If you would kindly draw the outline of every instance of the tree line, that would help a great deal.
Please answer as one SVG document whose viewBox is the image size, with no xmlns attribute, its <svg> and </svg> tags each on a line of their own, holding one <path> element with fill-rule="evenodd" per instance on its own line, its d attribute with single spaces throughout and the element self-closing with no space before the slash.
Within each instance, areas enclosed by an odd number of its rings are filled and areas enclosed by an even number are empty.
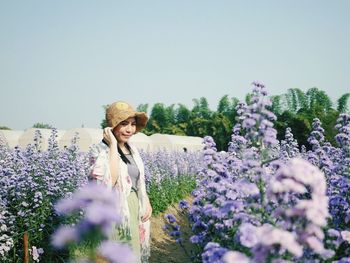
<svg viewBox="0 0 350 263">
<path fill-rule="evenodd" d="M 138 105 L 137 110 L 149 113 L 149 121 L 146 127 L 143 131 L 146 135 L 151 135 L 157 133 L 178 135 L 203 137 L 208 135 L 214 138 L 217 145 L 218 150 L 226 150 L 232 133 L 232 128 L 236 122 L 236 106 L 240 101 L 235 97 L 231 97 L 224 95 L 219 101 L 215 111 L 211 110 L 206 98 L 193 99 L 194 106 L 190 109 L 183 104 L 171 104 L 169 107 L 162 103 L 155 103 L 149 112 L 149 104 L 142 104 Z M 312 129 L 312 122 L 315 117 L 319 118 L 325 131 L 326 140 L 333 144 L 336 131 L 334 128 L 336 121 L 340 113 L 347 112 L 350 93 L 345 93 L 333 104 L 330 98 L 323 90 L 314 87 L 304 92 L 297 88 L 287 90 L 287 92 L 281 95 L 270 96 L 272 103 L 270 110 L 277 116 L 277 120 L 275 124 L 278 139 L 283 139 L 287 127 L 291 128 L 294 136 L 298 141 L 300 145 L 304 145 L 309 148 L 307 139 Z M 52 128 L 51 125 L 43 123 L 35 123 L 32 128 Z M 104 118 L 100 124 L 102 128 L 106 127 L 106 121 Z M 245 102 L 249 101 L 251 95 L 247 94 L 245 98 Z M 11 129 L 4 126 L 0 126 L 0 129 Z"/>
<path fill-rule="evenodd" d="M 209 135 L 213 137 L 217 145 L 218 150 L 226 150 L 232 133 L 232 128 L 236 122 L 236 107 L 239 102 L 237 98 L 225 95 L 219 100 L 216 111 L 211 110 L 206 98 L 193 99 L 194 106 L 190 109 L 183 104 L 174 104 L 167 106 L 162 103 L 155 103 L 149 113 L 149 122 L 143 131 L 147 136 L 156 133 L 205 137 L 203 136 Z M 336 133 L 334 127 L 339 114 L 348 111 L 348 102 L 350 93 L 343 94 L 337 101 L 334 106 L 330 98 L 324 91 L 314 87 L 304 92 L 298 88 L 290 89 L 285 93 L 281 95 L 270 96 L 272 103 L 270 110 L 278 117 L 275 126 L 278 133 L 278 139 L 283 139 L 287 127 L 291 128 L 295 138 L 297 139 L 300 145 L 304 145 L 309 148 L 307 138 L 312 129 L 312 120 L 317 117 L 322 123 L 325 133 L 326 139 L 334 144 L 334 137 Z M 149 104 L 141 104 L 136 108 L 139 111 L 149 112 Z M 106 121 L 102 119 L 101 126 L 102 128 L 106 127 Z M 244 102 L 248 102 L 251 94 L 247 94 Z"/>
</svg>

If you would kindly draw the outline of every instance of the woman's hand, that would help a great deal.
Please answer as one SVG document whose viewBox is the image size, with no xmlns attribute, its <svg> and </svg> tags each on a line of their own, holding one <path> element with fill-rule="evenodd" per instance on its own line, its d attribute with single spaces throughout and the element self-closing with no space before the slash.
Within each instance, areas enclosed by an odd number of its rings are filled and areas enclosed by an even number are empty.
<svg viewBox="0 0 350 263">
<path fill-rule="evenodd" d="M 114 135 L 111 127 L 106 127 L 105 129 L 104 127 L 103 133 L 103 137 L 104 141 L 108 144 L 110 148 L 116 146 L 117 146 L 117 141 Z"/>
<path fill-rule="evenodd" d="M 143 223 L 149 220 L 152 214 L 152 208 L 150 203 L 148 199 L 146 206 L 146 211 L 144 215 L 142 217 L 142 219 L 141 217 Z"/>
</svg>

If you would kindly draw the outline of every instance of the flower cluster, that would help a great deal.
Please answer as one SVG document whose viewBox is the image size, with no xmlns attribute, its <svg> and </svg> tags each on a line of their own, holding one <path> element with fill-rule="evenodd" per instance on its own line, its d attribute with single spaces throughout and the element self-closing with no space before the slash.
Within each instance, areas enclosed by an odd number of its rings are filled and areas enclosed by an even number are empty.
<svg viewBox="0 0 350 263">
<path fill-rule="evenodd" d="M 118 191 L 109 189 L 102 185 L 92 182 L 75 191 L 69 198 L 60 200 L 55 206 L 57 213 L 61 215 L 69 216 L 75 213 L 83 212 L 81 218 L 73 225 L 64 225 L 57 229 L 52 238 L 52 243 L 55 247 L 60 249 L 71 245 L 75 245 L 74 249 L 79 251 L 85 258 L 84 260 L 92 260 L 101 257 L 109 262 L 116 262 L 120 263 L 125 262 L 136 262 L 136 258 L 131 249 L 128 245 L 122 244 L 108 240 L 107 239 L 113 237 L 121 221 L 120 201 L 120 195 Z M 82 260 L 82 255 L 79 260 Z"/>
<path fill-rule="evenodd" d="M 55 212 L 53 204 L 62 198 L 69 197 L 78 189 L 87 183 L 90 157 L 90 153 L 82 153 L 77 146 L 78 136 L 74 137 L 70 145 L 62 150 L 58 149 L 57 136 L 57 130 L 53 128 L 48 143 L 47 151 L 42 151 L 42 136 L 38 130 L 35 135 L 34 142 L 23 149 L 18 147 L 10 150 L 4 142 L 0 141 L 0 254 L 3 262 L 13 262 L 18 258 L 23 258 L 24 252 L 23 237 L 26 232 L 29 237 L 29 243 L 27 249 L 30 253 L 32 260 L 37 261 L 44 259 L 48 261 L 55 261 L 67 258 L 67 254 L 63 253 L 58 254 L 54 252 L 49 240 L 51 235 L 60 223 L 65 222 L 71 223 L 82 215 L 78 213 L 73 219 L 60 217 Z M 162 151 L 155 153 L 145 152 L 141 153 L 145 163 L 146 184 L 152 204 L 154 213 L 165 210 L 168 205 L 182 199 L 192 191 L 196 184 L 195 175 L 202 163 L 200 159 L 200 153 L 192 152 L 169 152 Z M 102 206 L 87 207 L 84 215 L 92 220 L 87 224 L 80 225 L 81 230 L 86 227 L 94 229 L 94 223 L 104 224 L 104 220 L 111 219 L 114 215 L 106 214 Z M 82 238 L 68 225 L 59 229 L 61 233 L 54 242 L 58 247 L 64 245 L 67 240 L 77 241 Z M 106 243 L 102 251 L 109 251 L 114 245 Z M 61 209 L 59 204 L 58 210 L 64 213 L 68 211 Z M 66 208 L 74 201 L 67 201 Z"/>
<path fill-rule="evenodd" d="M 288 159 L 300 156 L 299 146 L 297 140 L 295 139 L 291 130 L 291 128 L 287 127 L 285 134 L 285 139 L 280 141 L 280 158 L 284 160 L 288 160 Z"/>
<path fill-rule="evenodd" d="M 28 233 L 29 239 L 29 246 L 37 248 L 32 250 L 32 259 L 38 261 L 42 251 L 48 251 L 48 233 L 51 233 L 57 224 L 57 218 L 54 214 L 53 204 L 60 198 L 70 194 L 78 187 L 86 183 L 87 161 L 86 155 L 79 152 L 76 143 L 77 137 L 74 138 L 71 145 L 63 150 L 59 149 L 57 143 L 57 130 L 53 129 L 48 142 L 48 151 L 41 151 L 42 136 L 39 131 L 36 131 L 33 144 L 29 144 L 26 148 L 22 149 L 18 147 L 11 149 L 0 143 L 0 204 L 1 208 L 0 223 L 0 251 L 3 262 L 13 262 L 15 258 L 23 258 L 23 237 L 24 233 Z"/>
<path fill-rule="evenodd" d="M 141 155 L 145 165 L 145 170 L 146 186 L 153 209 L 154 216 L 160 212 L 164 212 L 168 206 L 176 202 L 189 195 L 196 185 L 196 174 L 203 165 L 202 156 L 200 151 L 196 152 L 186 152 L 180 151 L 168 152 L 164 150 L 159 150 L 161 151 L 149 152 L 141 151 Z"/>
<path fill-rule="evenodd" d="M 237 107 L 237 122 L 233 128 L 228 152 L 217 152 L 214 140 L 210 137 L 204 137 L 203 159 L 206 166 L 199 171 L 197 187 L 192 194 L 194 198 L 188 214 L 191 225 L 192 233 L 190 241 L 197 246 L 196 260 L 206 262 L 307 262 L 315 260 L 320 262 L 334 260 L 347 263 L 346 255 L 349 251 L 348 239 L 350 216 L 349 203 L 349 166 L 350 117 L 345 114 L 340 115 L 336 128 L 340 131 L 336 138 L 339 145 L 338 149 L 325 140 L 324 131 L 319 120 L 315 119 L 313 123 L 313 130 L 308 141 L 313 148 L 307 152 L 304 146 L 300 148 L 289 127 L 286 131 L 285 139 L 280 142 L 276 139 L 276 131 L 272 126 L 277 117 L 268 110 L 270 102 L 264 85 L 254 82 L 252 94 L 248 98 L 248 104 L 239 103 Z"/>
</svg>

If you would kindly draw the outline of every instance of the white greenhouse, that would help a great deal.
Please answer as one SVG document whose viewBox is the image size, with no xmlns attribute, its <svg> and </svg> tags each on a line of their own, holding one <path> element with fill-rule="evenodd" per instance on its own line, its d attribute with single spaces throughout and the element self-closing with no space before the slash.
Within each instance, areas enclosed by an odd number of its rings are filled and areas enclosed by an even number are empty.
<svg viewBox="0 0 350 263">
<path fill-rule="evenodd" d="M 80 150 L 85 152 L 88 151 L 91 146 L 98 143 L 102 140 L 103 136 L 103 130 L 101 129 L 85 128 L 74 128 L 76 129 L 71 129 L 66 131 L 64 135 L 59 141 L 59 147 L 62 149 L 71 145 L 72 139 L 77 135 L 78 137 L 77 144 Z"/>
<path fill-rule="evenodd" d="M 139 149 L 146 151 L 155 151 L 159 150 L 174 151 L 195 151 L 203 149 L 203 140 L 201 137 L 185 136 L 162 134 L 155 134 L 148 136 L 143 133 L 138 133 L 131 137 L 130 142 L 134 144 Z M 60 149 L 62 149 L 69 146 L 74 136 L 78 135 L 77 144 L 81 151 L 85 152 L 89 151 L 90 147 L 94 144 L 101 142 L 103 135 L 103 129 L 85 128 L 74 128 L 76 129 L 64 130 L 58 130 L 56 140 L 58 143 Z M 39 130 L 42 136 L 41 141 L 42 141 L 41 148 L 42 150 L 46 150 L 48 146 L 48 140 L 51 134 L 51 129 L 43 129 L 31 128 L 24 131 L 12 130 L 0 130 L 0 141 L 1 141 L 11 148 L 13 148 L 18 145 L 24 149 L 29 144 L 34 142 L 35 131 Z"/>
<path fill-rule="evenodd" d="M 41 150 L 47 150 L 48 146 L 48 140 L 53 130 L 49 129 L 29 128 L 24 131 L 21 135 L 18 140 L 18 145 L 23 148 L 27 147 L 28 144 L 33 144 L 36 131 L 39 131 L 41 135 L 40 143 L 41 147 Z M 57 140 L 58 142 L 65 132 L 64 130 L 57 130 L 57 135 L 56 142 Z"/>
<path fill-rule="evenodd" d="M 145 151 L 150 151 L 152 142 L 149 136 L 148 136 L 143 133 L 141 133 L 139 132 L 130 138 L 130 142 L 134 145 L 139 149 L 141 149 Z"/>
<path fill-rule="evenodd" d="M 19 139 L 21 135 L 22 135 L 24 131 L 22 130 L 0 130 L 0 140 L 5 143 L 8 147 L 13 148 L 19 145 Z"/>
<path fill-rule="evenodd" d="M 203 138 L 200 137 L 188 136 L 171 135 L 167 134 L 154 134 L 150 136 L 151 142 L 152 140 L 151 149 L 153 151 L 157 150 L 176 151 L 195 151 L 203 149 Z"/>
</svg>

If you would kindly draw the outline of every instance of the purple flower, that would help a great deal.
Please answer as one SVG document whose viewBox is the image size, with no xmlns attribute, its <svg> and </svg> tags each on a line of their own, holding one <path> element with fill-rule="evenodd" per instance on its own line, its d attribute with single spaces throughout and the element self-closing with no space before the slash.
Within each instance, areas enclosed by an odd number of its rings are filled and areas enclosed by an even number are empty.
<svg viewBox="0 0 350 263">
<path fill-rule="evenodd" d="M 97 225 L 106 230 L 105 235 L 108 235 L 108 230 L 113 224 L 114 223 L 121 223 L 121 216 L 116 208 L 117 207 L 112 207 L 107 205 L 96 203 L 95 203 L 88 206 L 85 212 L 85 219 L 89 222 L 94 225 Z"/>
<path fill-rule="evenodd" d="M 181 200 L 179 203 L 179 208 L 183 210 L 186 209 L 190 208 L 189 207 L 189 205 L 187 201 L 185 200 Z"/>
<path fill-rule="evenodd" d="M 258 242 L 258 238 L 256 234 L 256 227 L 248 223 L 244 223 L 239 227 L 240 237 L 240 242 L 243 246 L 248 247 L 250 248 L 255 246 Z"/>
<path fill-rule="evenodd" d="M 167 214 L 166 216 L 165 214 L 165 219 L 171 224 L 176 222 L 176 219 L 174 215 L 172 214 Z"/>
<path fill-rule="evenodd" d="M 350 231 L 342 231 L 341 234 L 342 239 L 347 242 L 350 243 Z"/>
<path fill-rule="evenodd" d="M 217 263 L 221 262 L 221 259 L 223 256 L 228 250 L 228 249 L 221 247 L 218 243 L 210 242 L 208 243 L 207 243 L 202 254 L 202 262 L 205 263 L 212 263 L 217 262 Z"/>
<path fill-rule="evenodd" d="M 98 249 L 99 254 L 104 258 L 108 260 L 108 262 L 115 263 L 133 263 L 138 261 L 136 261 L 136 257 L 133 253 L 132 250 L 129 245 L 125 244 L 121 244 L 116 242 L 110 241 L 103 241 Z"/>
<path fill-rule="evenodd" d="M 239 252 L 235 251 L 229 251 L 225 253 L 222 259 L 223 261 L 223 263 L 249 263 L 251 262 L 249 258 L 245 255 Z"/>
<path fill-rule="evenodd" d="M 201 238 L 199 236 L 195 235 L 194 235 L 190 237 L 190 241 L 191 243 L 196 244 L 200 242 L 201 240 Z"/>
<path fill-rule="evenodd" d="M 251 128 L 255 126 L 256 124 L 256 120 L 255 120 L 251 118 L 247 118 L 243 121 L 242 126 L 244 128 Z"/>
<path fill-rule="evenodd" d="M 82 209 L 84 210 L 83 216 L 77 224 L 73 227 L 62 227 L 57 231 L 53 237 L 53 242 L 54 246 L 61 248 L 70 242 L 76 242 L 78 243 L 83 236 L 93 229 L 98 229 L 105 237 L 109 236 L 110 232 L 115 224 L 119 224 L 121 222 L 121 218 L 119 204 L 119 196 L 118 192 L 110 190 L 104 186 L 92 182 L 77 190 L 70 198 L 60 200 L 56 206 L 58 211 L 67 215 L 72 212 Z"/>
<path fill-rule="evenodd" d="M 68 244 L 69 243 L 74 242 L 78 242 L 79 238 L 79 233 L 78 235 L 77 229 L 69 226 L 60 226 L 62 227 L 58 228 L 52 237 L 52 245 L 57 248 L 62 248 Z"/>
</svg>

